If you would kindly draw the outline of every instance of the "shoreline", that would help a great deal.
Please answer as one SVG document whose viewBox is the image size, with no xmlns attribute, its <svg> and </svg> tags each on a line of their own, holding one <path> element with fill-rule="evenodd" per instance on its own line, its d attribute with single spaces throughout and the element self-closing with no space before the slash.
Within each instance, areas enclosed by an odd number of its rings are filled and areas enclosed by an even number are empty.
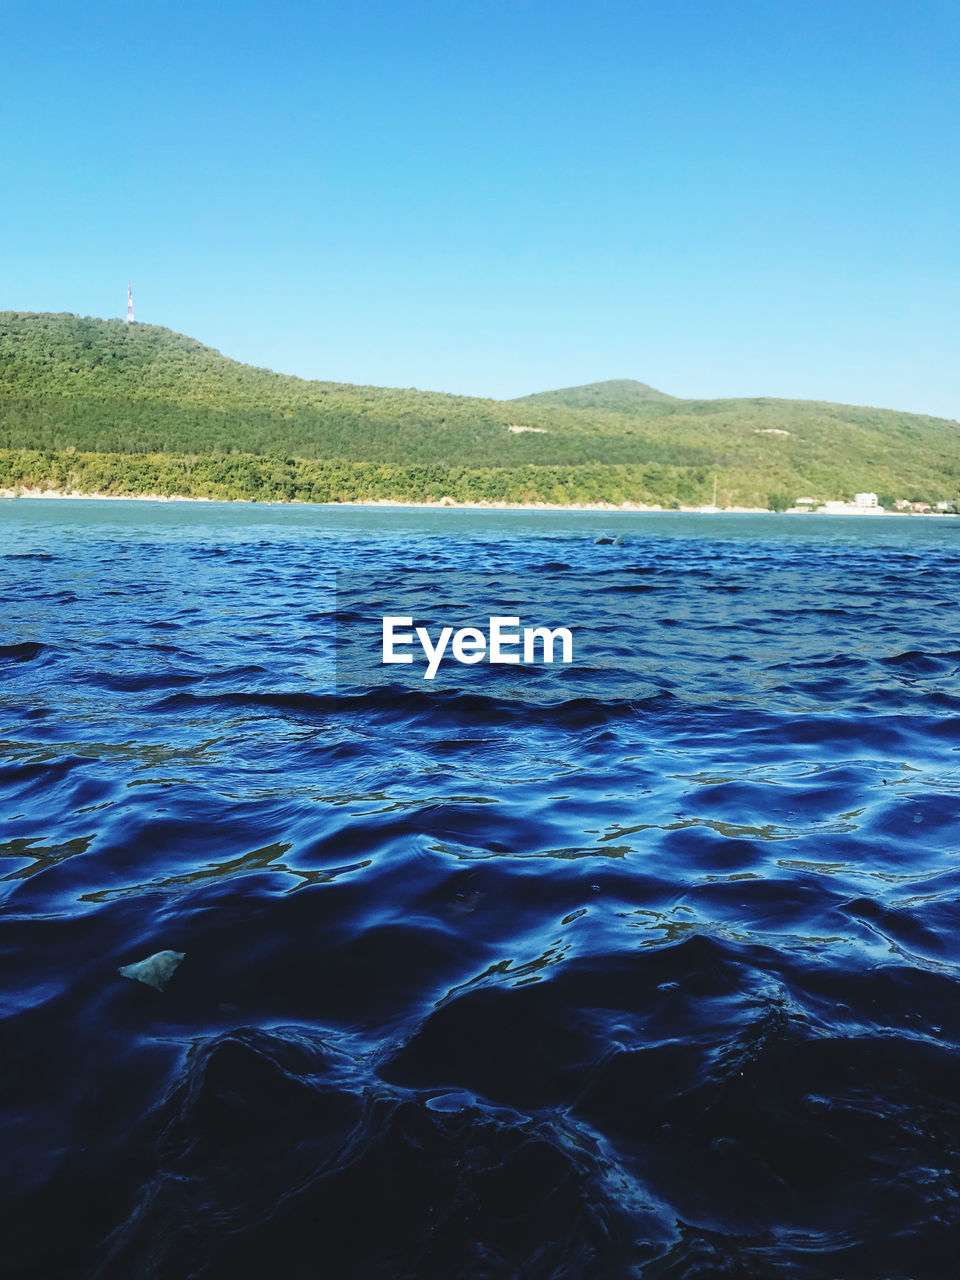
<svg viewBox="0 0 960 1280">
<path fill-rule="evenodd" d="M 658 504 L 627 503 L 617 504 L 604 502 L 561 504 L 543 502 L 515 503 L 504 501 L 457 501 L 447 498 L 437 500 L 417 501 L 384 498 L 365 500 L 318 503 L 294 499 L 261 500 L 244 498 L 217 498 L 149 493 L 125 495 L 22 487 L 18 489 L 0 488 L 0 499 L 84 500 L 218 503 L 246 503 L 259 506 L 312 506 L 373 507 L 412 509 L 510 510 L 522 511 L 657 512 L 668 510 L 692 513 L 700 511 L 700 507 L 664 508 Z M 733 507 L 723 509 L 731 513 L 769 514 L 766 508 Z"/>
<path fill-rule="evenodd" d="M 516 503 L 493 501 L 459 502 L 448 498 L 420 502 L 389 499 L 317 503 L 294 499 L 261 500 L 242 498 L 214 498 L 198 496 L 154 494 L 114 494 L 17 487 L 0 489 L 0 499 L 19 500 L 75 500 L 125 502 L 190 503 L 245 503 L 258 506 L 352 507 L 381 507 L 390 509 L 427 510 L 440 509 L 459 510 L 583 512 L 614 514 L 618 513 L 651 514 L 701 514 L 724 515 L 750 514 L 803 516 L 816 515 L 864 516 L 901 516 L 919 515 L 924 518 L 951 516 L 950 512 L 862 511 L 827 512 L 791 509 L 779 512 L 760 507 L 733 506 L 706 511 L 701 506 L 685 506 L 665 508 L 658 504 L 627 503 L 617 504 L 604 502 L 560 504 L 542 502 Z"/>
</svg>

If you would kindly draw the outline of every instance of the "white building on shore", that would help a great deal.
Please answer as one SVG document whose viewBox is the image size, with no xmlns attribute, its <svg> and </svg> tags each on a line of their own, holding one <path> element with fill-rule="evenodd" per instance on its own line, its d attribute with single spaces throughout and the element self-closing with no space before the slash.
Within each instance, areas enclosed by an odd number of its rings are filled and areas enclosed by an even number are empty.
<svg viewBox="0 0 960 1280">
<path fill-rule="evenodd" d="M 819 506 L 818 511 L 824 514 L 884 514 L 884 508 L 878 504 L 877 494 L 872 493 L 860 493 L 855 495 L 854 501 L 834 500 L 826 501 Z"/>
</svg>

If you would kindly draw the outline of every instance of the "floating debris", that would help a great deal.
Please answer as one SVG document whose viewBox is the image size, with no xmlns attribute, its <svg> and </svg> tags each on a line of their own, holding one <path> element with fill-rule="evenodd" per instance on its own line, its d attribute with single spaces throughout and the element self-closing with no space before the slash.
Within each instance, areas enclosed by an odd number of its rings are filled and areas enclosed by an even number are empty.
<svg viewBox="0 0 960 1280">
<path fill-rule="evenodd" d="M 143 983 L 161 991 L 185 957 L 185 953 L 171 950 L 166 950 L 155 953 L 141 961 L 119 967 L 118 973 L 122 976 Z"/>
</svg>

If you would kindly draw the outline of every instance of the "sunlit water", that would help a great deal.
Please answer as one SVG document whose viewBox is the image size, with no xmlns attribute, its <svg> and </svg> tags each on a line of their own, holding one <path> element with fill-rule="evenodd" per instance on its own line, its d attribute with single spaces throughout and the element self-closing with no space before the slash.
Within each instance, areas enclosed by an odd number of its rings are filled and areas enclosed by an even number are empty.
<svg viewBox="0 0 960 1280">
<path fill-rule="evenodd" d="M 960 823 L 960 520 L 498 513 L 17 500 L 1 503 L 0 882 L 4 1273 L 17 1277 L 438 1277 L 735 1277 L 918 1278 L 953 1274 L 960 1217 Z M 574 628 L 577 660 L 567 669 L 446 668 L 438 681 L 366 666 L 349 645 L 369 618 L 425 602 L 519 614 L 528 591 L 530 620 Z M 169 947 L 187 955 L 164 992 L 119 977 L 117 967 Z M 597 533 L 624 534 L 625 546 L 594 545 Z"/>
</svg>

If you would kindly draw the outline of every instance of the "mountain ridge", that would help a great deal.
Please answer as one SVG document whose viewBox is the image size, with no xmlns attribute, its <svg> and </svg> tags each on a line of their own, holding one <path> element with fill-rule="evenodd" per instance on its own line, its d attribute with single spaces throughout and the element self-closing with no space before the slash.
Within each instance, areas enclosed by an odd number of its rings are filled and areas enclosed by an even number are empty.
<svg viewBox="0 0 960 1280">
<path fill-rule="evenodd" d="M 847 497 L 856 491 L 914 490 L 929 498 L 953 500 L 960 491 L 960 426 L 954 421 L 878 408 L 770 398 L 685 400 L 631 379 L 617 379 L 502 401 L 437 392 L 310 380 L 240 363 L 188 336 L 156 326 L 56 313 L 0 312 L 0 449 L 6 454 L 47 454 L 62 456 L 264 457 L 334 467 L 386 468 L 382 496 L 404 497 L 423 488 L 481 491 L 487 496 L 550 501 L 600 500 L 695 504 L 708 501 L 717 474 L 722 504 L 766 505 L 771 496 Z M 132 484 L 133 463 L 112 463 L 119 484 Z M 35 458 L 17 464 L 25 476 L 39 476 L 43 464 Z M 257 486 L 247 478 L 243 493 Z"/>
</svg>

